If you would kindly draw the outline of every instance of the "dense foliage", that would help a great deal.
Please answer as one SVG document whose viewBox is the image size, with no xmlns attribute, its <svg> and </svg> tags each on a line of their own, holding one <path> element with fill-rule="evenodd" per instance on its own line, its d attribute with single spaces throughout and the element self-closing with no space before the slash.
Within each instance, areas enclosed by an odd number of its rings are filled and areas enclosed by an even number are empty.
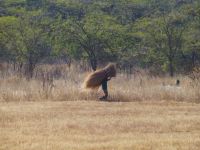
<svg viewBox="0 0 200 150">
<path fill-rule="evenodd" d="M 44 63 L 55 62 L 55 60 L 61 59 L 69 63 L 72 61 L 87 62 L 91 65 L 92 69 L 96 70 L 97 66 L 109 62 L 117 62 L 123 68 L 130 68 L 137 67 L 146 68 L 154 72 L 161 73 L 168 73 L 172 76 L 176 73 L 185 73 L 190 71 L 200 63 L 200 4 L 199 0 L 100 0 L 8 0 L 0 0 L 0 59 L 20 66 L 25 65 L 29 74 L 32 75 L 35 66 L 40 63 Z"/>
</svg>

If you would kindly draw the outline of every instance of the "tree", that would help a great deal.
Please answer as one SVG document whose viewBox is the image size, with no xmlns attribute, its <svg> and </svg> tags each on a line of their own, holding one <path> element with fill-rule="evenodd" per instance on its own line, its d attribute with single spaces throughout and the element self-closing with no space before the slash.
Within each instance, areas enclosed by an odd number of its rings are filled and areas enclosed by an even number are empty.
<svg viewBox="0 0 200 150">
<path fill-rule="evenodd" d="M 98 61 L 102 61 L 113 54 L 112 51 L 113 49 L 110 43 L 113 43 L 110 41 L 115 39 L 114 34 L 115 34 L 117 29 L 116 30 L 117 24 L 115 27 L 115 20 L 112 18 L 108 16 L 100 15 L 91 15 L 89 16 L 88 16 L 82 20 L 81 21 L 72 19 L 64 23 L 62 29 L 65 31 L 63 32 L 66 36 L 67 45 L 71 48 L 75 48 L 82 51 L 82 57 L 86 56 L 88 59 L 90 63 L 93 70 L 97 70 Z"/>
<path fill-rule="evenodd" d="M 149 31 L 149 40 L 153 47 L 154 54 L 167 60 L 170 76 L 174 76 L 175 64 L 178 54 L 181 50 L 182 49 L 184 32 L 186 28 L 186 24 L 184 18 L 185 17 L 178 13 L 172 13 L 166 16 L 164 14 L 163 17 L 155 20 L 156 21 L 151 24 Z"/>
<path fill-rule="evenodd" d="M 191 62 L 191 68 L 193 68 L 200 63 L 199 58 L 200 60 L 200 39 L 199 41 L 200 37 L 200 2 L 197 2 L 188 9 L 188 11 L 190 19 L 190 28 L 188 28 L 187 33 L 187 37 L 188 37 L 186 42 L 187 44 L 187 48 L 186 52 L 189 53 Z"/>
<path fill-rule="evenodd" d="M 99 1 L 95 0 L 27 0 L 0 0 L 0 54 L 1 60 L 11 61 L 21 65 L 26 66 L 26 71 L 30 77 L 37 63 L 54 58 L 54 56 L 64 59 L 65 62 L 73 60 L 77 61 L 81 60 L 88 61 L 94 71 L 99 66 L 110 61 L 114 61 L 120 64 L 125 69 L 129 69 L 131 73 L 131 68 L 135 66 L 145 68 L 158 72 L 168 71 L 172 77 L 175 71 L 191 71 L 187 68 L 196 67 L 200 62 L 199 42 L 200 13 L 199 0 L 113 0 L 103 0 Z"/>
<path fill-rule="evenodd" d="M 17 59 L 16 54 L 18 50 L 19 46 L 14 45 L 17 43 L 15 36 L 16 38 L 15 32 L 16 34 L 16 32 L 13 27 L 13 26 L 17 24 L 18 21 L 16 17 L 8 16 L 10 17 L 1 17 L 0 20 L 0 42 L 1 48 L 0 46 L 1 54 L 1 59 L 5 60 L 6 61 L 15 61 Z M 16 48 L 16 51 L 13 51 L 14 48 Z"/>
<path fill-rule="evenodd" d="M 51 47 L 48 41 L 48 31 L 46 27 L 45 29 L 45 22 L 46 20 L 41 16 L 32 12 L 32 15 L 25 15 L 18 18 L 14 18 L 12 17 L 15 21 L 16 22 L 11 22 L 7 24 L 1 24 L 0 34 L 1 32 L 4 37 L 3 38 L 6 42 L 6 47 L 11 51 L 15 58 L 17 62 L 24 63 L 26 64 L 26 72 L 29 78 L 33 76 L 33 72 L 36 65 L 42 58 L 49 55 L 51 51 Z M 2 18 L 6 21 L 5 22 L 9 19 L 6 18 Z"/>
</svg>

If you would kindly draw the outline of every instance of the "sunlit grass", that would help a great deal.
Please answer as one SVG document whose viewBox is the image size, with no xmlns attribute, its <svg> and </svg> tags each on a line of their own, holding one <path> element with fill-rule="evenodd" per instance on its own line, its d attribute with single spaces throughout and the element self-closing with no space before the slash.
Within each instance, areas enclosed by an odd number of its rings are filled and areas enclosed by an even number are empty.
<svg viewBox="0 0 200 150">
<path fill-rule="evenodd" d="M 62 77 L 58 78 L 38 77 L 28 80 L 26 78 L 15 75 L 4 75 L 0 80 L 0 150 L 48 150 L 115 150 L 172 150 L 176 149 L 187 150 L 198 150 L 200 146 L 200 104 L 200 92 L 199 84 L 194 83 L 190 78 L 182 76 L 172 78 L 168 77 L 151 77 L 146 74 L 140 75 L 140 74 L 129 76 L 122 74 L 118 74 L 117 78 L 112 79 L 109 83 L 109 95 L 108 102 L 101 102 L 98 98 L 103 94 L 101 89 L 94 91 L 86 90 L 82 88 L 83 81 L 87 73 L 81 72 L 71 67 L 70 71 L 62 72 Z M 45 75 L 51 75 L 53 68 L 46 66 Z M 180 79 L 180 86 L 176 85 L 176 79 Z M 61 71 L 65 70 L 61 67 Z"/>
<path fill-rule="evenodd" d="M 200 105 L 187 103 L 177 102 L 156 101 L 144 102 L 113 102 L 109 103 L 103 102 L 72 101 L 70 102 L 24 102 L 20 103 L 16 102 L 6 103 L 0 103 L 0 149 L 10 150 L 11 149 L 22 150 L 28 149 L 33 150 L 48 149 L 89 150 L 95 149 L 104 150 L 123 150 L 127 149 L 146 150 L 162 150 L 185 149 L 198 150 L 200 145 L 200 132 L 199 128 L 200 122 Z"/>
<path fill-rule="evenodd" d="M 83 89 L 82 86 L 83 81 L 87 73 L 81 73 L 72 71 L 62 78 L 53 78 L 52 80 L 46 79 L 35 79 L 27 80 L 22 77 L 13 76 L 7 77 L 0 79 L 0 101 L 7 101 L 5 102 L 14 101 L 64 101 L 87 100 L 97 100 L 103 94 L 101 88 L 92 91 Z M 183 76 L 171 78 L 169 77 L 150 77 L 146 75 L 141 76 L 137 75 L 128 77 L 122 74 L 118 74 L 118 76 L 112 79 L 108 84 L 109 96 L 108 101 L 118 101 L 125 102 L 129 101 L 154 100 L 170 100 L 177 101 L 196 102 L 200 102 L 200 85 L 197 84 L 189 78 Z M 176 81 L 178 78 L 180 81 L 180 85 L 176 87 Z"/>
</svg>

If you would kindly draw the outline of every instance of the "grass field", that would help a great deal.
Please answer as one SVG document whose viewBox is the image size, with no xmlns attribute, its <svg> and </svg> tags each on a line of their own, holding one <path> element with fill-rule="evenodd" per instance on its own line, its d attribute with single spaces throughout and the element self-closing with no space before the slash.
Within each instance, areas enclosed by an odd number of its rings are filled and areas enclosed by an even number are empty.
<svg viewBox="0 0 200 150">
<path fill-rule="evenodd" d="M 200 150 L 200 144 L 200 80 L 193 80 L 187 76 L 180 76 L 172 78 L 151 76 L 145 73 L 136 74 L 134 75 L 118 74 L 116 78 L 111 80 L 108 85 L 109 93 L 109 102 L 102 102 L 97 99 L 104 94 L 101 89 L 92 91 L 86 90 L 82 88 L 82 83 L 88 72 L 81 72 L 75 68 L 70 69 L 66 69 L 66 66 L 41 66 L 46 71 L 36 71 L 41 74 L 29 80 L 24 77 L 14 73 L 3 74 L 0 78 L 0 150 Z M 57 78 L 52 76 L 55 70 L 60 72 L 56 69 L 60 69 L 61 77 Z M 180 79 L 180 85 L 176 85 L 176 79 Z"/>
<path fill-rule="evenodd" d="M 182 102 L 166 101 L 146 101 L 124 102 L 110 102 L 88 101 L 73 101 L 57 102 L 49 101 L 47 102 L 0 102 L 0 149 L 3 150 L 136 150 L 199 150 L 200 146 L 200 104 Z"/>
</svg>

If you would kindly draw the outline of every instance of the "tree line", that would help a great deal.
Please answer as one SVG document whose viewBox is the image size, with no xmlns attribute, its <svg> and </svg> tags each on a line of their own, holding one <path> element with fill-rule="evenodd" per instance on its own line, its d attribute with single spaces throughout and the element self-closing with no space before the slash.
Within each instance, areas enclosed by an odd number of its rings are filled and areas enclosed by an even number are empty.
<svg viewBox="0 0 200 150">
<path fill-rule="evenodd" d="M 0 0 L 0 58 L 1 62 L 5 61 L 20 66 L 25 66 L 27 74 L 31 77 L 37 64 L 53 62 L 58 59 L 60 59 L 67 63 L 74 61 L 79 62 L 84 61 L 88 63 L 94 71 L 98 66 L 108 62 L 115 62 L 122 68 L 129 68 L 130 70 L 135 67 L 147 69 L 157 74 L 164 73 L 169 73 L 172 77 L 176 73 L 187 73 L 200 64 L 200 4 L 199 0 L 100 0 L 9 0 Z"/>
</svg>

